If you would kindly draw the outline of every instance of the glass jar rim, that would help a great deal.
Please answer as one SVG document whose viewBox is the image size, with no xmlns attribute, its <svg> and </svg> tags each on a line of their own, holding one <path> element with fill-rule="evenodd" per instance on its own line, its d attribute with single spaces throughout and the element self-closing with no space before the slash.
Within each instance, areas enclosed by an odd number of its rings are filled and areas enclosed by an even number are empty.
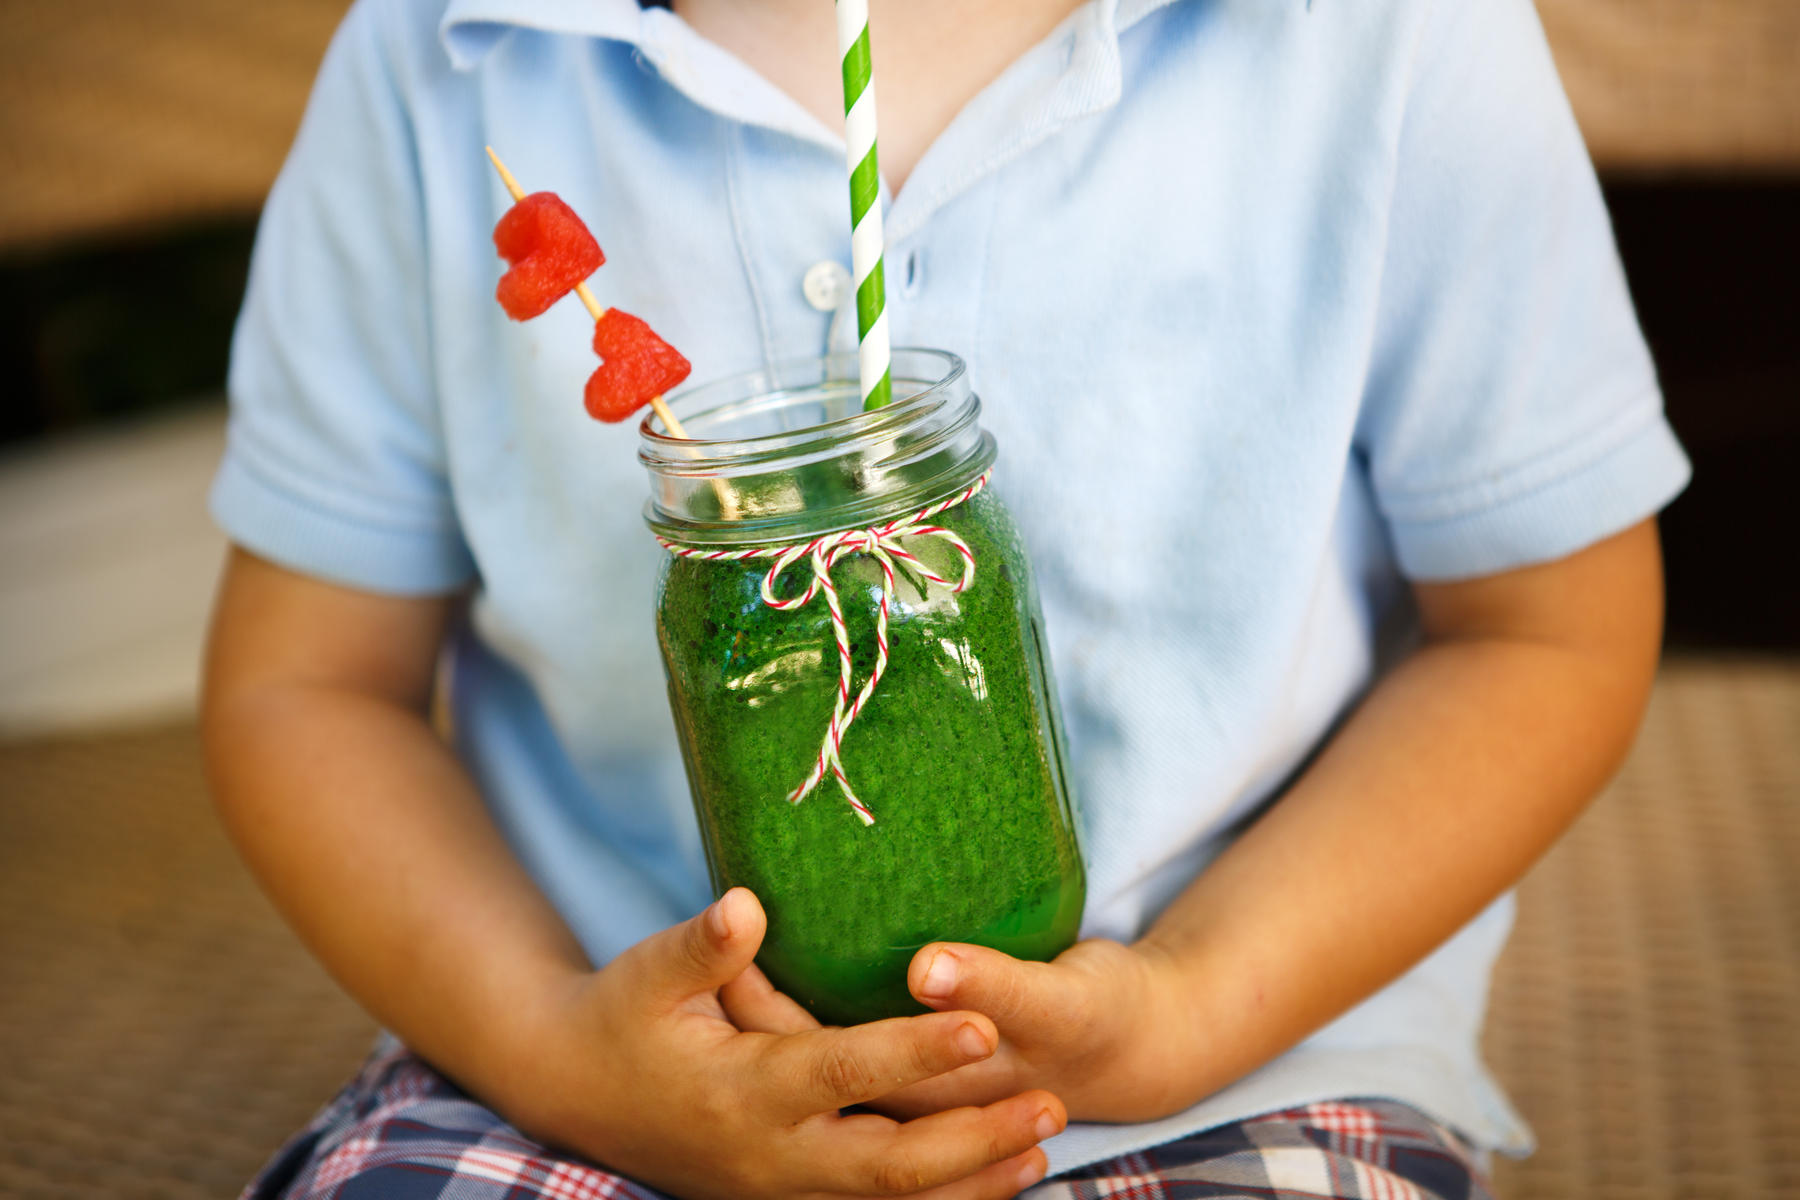
<svg viewBox="0 0 1800 1200">
<path fill-rule="evenodd" d="M 785 360 L 709 382 L 672 396 L 669 404 L 691 437 L 674 438 L 653 414 L 641 421 L 639 459 L 650 475 L 651 493 L 644 516 L 654 531 L 672 540 L 699 542 L 781 541 L 879 522 L 908 507 L 922 507 L 966 485 L 994 460 L 994 440 L 979 428 L 980 403 L 970 387 L 965 361 L 946 350 L 896 347 L 891 357 L 894 401 L 881 409 L 861 411 L 854 352 Z"/>
<path fill-rule="evenodd" d="M 667 431 L 654 411 L 648 409 L 638 428 L 640 439 L 639 460 L 651 469 L 664 465 L 689 469 L 729 471 L 738 466 L 788 454 L 812 441 L 875 435 L 943 402 L 942 397 L 966 379 L 966 361 L 952 352 L 920 347 L 895 347 L 890 357 L 896 368 L 903 359 L 911 363 L 938 362 L 942 371 L 935 380 L 923 380 L 915 373 L 894 372 L 895 400 L 880 409 L 857 411 L 846 416 L 795 430 L 738 438 L 677 437 Z M 715 379 L 670 395 L 666 402 L 683 426 L 721 411 L 794 390 L 796 385 L 778 383 L 787 373 L 815 369 L 827 372 L 812 386 L 856 385 L 858 360 L 855 351 L 780 360 L 755 369 Z M 902 382 L 923 383 L 924 387 L 902 394 Z M 748 397 L 716 403 L 722 397 L 736 397 L 748 391 Z"/>
</svg>

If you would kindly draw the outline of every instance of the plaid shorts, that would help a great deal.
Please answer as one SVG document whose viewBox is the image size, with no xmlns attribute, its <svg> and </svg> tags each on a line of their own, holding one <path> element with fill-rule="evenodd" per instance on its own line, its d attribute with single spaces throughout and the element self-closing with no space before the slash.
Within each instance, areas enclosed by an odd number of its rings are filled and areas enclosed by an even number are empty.
<svg viewBox="0 0 1800 1200">
<path fill-rule="evenodd" d="M 534 1143 L 391 1039 L 384 1037 L 358 1076 L 278 1153 L 241 1195 L 247 1200 L 669 1200 L 660 1192 Z M 1457 1136 L 1406 1105 L 1380 1100 L 1317 1103 L 1220 1127 L 1047 1180 L 1026 1192 L 1020 1200 L 1185 1200 L 1202 1197 L 1241 1197 L 1262 1200 L 1492 1200 L 1471 1151 Z"/>
</svg>

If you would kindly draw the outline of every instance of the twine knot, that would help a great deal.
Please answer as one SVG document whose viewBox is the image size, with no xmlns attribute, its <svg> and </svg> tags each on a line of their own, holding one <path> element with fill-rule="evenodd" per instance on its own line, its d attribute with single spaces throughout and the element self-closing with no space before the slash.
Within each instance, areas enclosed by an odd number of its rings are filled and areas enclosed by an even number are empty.
<svg viewBox="0 0 1800 1200">
<path fill-rule="evenodd" d="M 660 545 L 677 556 L 712 561 L 738 561 L 756 558 L 773 558 L 759 589 L 764 603 L 778 610 L 798 610 L 824 594 L 840 666 L 834 710 L 810 772 L 787 796 L 789 803 L 798 803 L 819 786 L 827 774 L 834 776 L 847 802 L 865 826 L 875 823 L 873 812 L 856 796 L 841 762 L 841 740 L 868 703 L 885 672 L 889 659 L 888 621 L 895 580 L 895 560 L 904 562 L 926 581 L 948 587 L 953 594 L 965 591 L 974 580 L 975 558 L 967 543 L 950 529 L 927 523 L 929 519 L 973 497 L 985 487 L 992 474 L 986 471 L 965 490 L 884 525 L 829 533 L 804 543 L 713 551 L 657 537 Z M 841 560 L 856 553 L 874 558 L 883 575 L 876 620 L 876 663 L 867 680 L 852 698 L 852 654 L 839 593 L 830 573 Z M 962 561 L 961 577 L 953 581 L 932 569 L 903 545 L 905 539 L 933 537 L 955 548 Z M 810 561 L 811 575 L 803 592 L 783 598 L 776 590 L 783 575 L 803 559 Z"/>
</svg>

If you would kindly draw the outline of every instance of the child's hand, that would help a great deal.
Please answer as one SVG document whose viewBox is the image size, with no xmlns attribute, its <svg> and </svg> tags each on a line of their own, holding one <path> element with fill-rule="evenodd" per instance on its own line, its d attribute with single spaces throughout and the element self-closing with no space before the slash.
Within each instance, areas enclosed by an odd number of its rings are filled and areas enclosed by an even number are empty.
<svg viewBox="0 0 1800 1200">
<path fill-rule="evenodd" d="M 1118 1122 L 1155 1119 L 1180 1110 L 1201 1097 L 1187 1065 L 1198 1060 L 1204 1029 L 1171 961 L 1149 946 L 1128 947 L 1113 940 L 1091 939 L 1076 944 L 1050 963 L 1025 962 L 991 949 L 966 944 L 934 943 L 916 953 L 909 972 L 909 988 L 922 1003 L 941 1012 L 955 1008 L 986 1014 L 998 1027 L 1002 1041 L 992 1056 L 893 1092 L 871 1106 L 902 1117 L 991 1102 L 1026 1088 L 1043 1088 L 1062 1098 L 1072 1119 Z M 741 1028 L 794 1034 L 820 1025 L 753 968 L 720 993 L 727 1011 Z"/>
<path fill-rule="evenodd" d="M 531 1132 L 689 1200 L 916 1195 L 938 1200 L 984 1200 L 1012 1195 L 1041 1178 L 1046 1162 L 1036 1143 L 1061 1130 L 1067 1118 L 1058 1098 L 1042 1091 L 996 1094 L 986 1106 L 943 1111 L 904 1124 L 873 1114 L 840 1115 L 838 1111 L 990 1057 L 998 1036 L 986 1017 L 946 1012 L 846 1028 L 743 1033 L 727 1019 L 716 991 L 749 969 L 767 923 L 751 892 L 736 888 L 698 917 L 643 941 L 600 971 L 584 975 L 533 1021 L 531 1094 L 511 1106 Z"/>
</svg>

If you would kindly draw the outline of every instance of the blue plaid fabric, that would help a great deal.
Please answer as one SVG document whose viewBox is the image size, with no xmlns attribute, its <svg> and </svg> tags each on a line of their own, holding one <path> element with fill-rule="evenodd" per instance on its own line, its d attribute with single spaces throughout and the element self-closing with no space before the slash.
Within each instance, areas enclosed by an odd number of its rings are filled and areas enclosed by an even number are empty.
<svg viewBox="0 0 1800 1200">
<path fill-rule="evenodd" d="M 466 1094 L 391 1037 L 384 1035 L 358 1075 L 288 1143 L 241 1194 L 240 1200 L 580 1200 L 665 1200 L 661 1194 L 584 1161 L 544 1148 Z"/>
<path fill-rule="evenodd" d="M 1225 1197 L 1284 1200 L 1493 1200 L 1474 1153 L 1457 1135 L 1404 1104 L 1380 1099 L 1318 1103 L 1206 1130 L 1157 1147 L 1057 1176 L 1026 1192 L 1020 1200 L 1194 1200 Z"/>
<path fill-rule="evenodd" d="M 390 1038 L 384 1037 L 358 1076 L 279 1152 L 242 1194 L 241 1200 L 667 1200 L 665 1195 L 585 1161 L 546 1148 L 516 1130 Z M 1241 1197 L 1259 1200 L 1491 1200 L 1471 1151 L 1457 1136 L 1402 1103 L 1371 1100 L 1322 1103 L 1230 1124 L 1059 1176 L 1030 1189 L 1019 1200 L 1188 1200 L 1192 1198 Z"/>
</svg>

